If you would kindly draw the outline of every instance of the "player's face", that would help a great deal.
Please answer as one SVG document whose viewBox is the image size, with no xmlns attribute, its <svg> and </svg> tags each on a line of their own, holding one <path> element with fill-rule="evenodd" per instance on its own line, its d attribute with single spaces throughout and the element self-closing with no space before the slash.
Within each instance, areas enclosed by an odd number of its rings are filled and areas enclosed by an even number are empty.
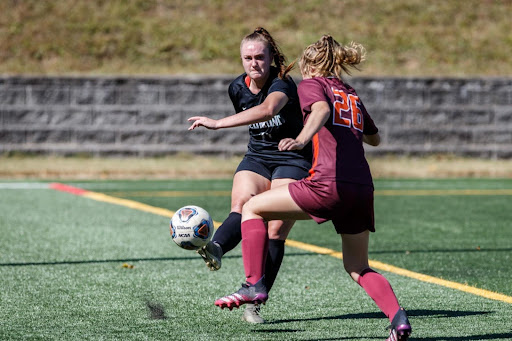
<svg viewBox="0 0 512 341">
<path fill-rule="evenodd" d="M 269 50 L 266 45 L 262 42 L 256 41 L 248 41 L 243 43 L 241 49 L 241 56 L 244 69 L 247 75 L 252 79 L 257 80 L 265 80 L 268 76 L 270 68 L 271 62 L 271 56 Z"/>
</svg>

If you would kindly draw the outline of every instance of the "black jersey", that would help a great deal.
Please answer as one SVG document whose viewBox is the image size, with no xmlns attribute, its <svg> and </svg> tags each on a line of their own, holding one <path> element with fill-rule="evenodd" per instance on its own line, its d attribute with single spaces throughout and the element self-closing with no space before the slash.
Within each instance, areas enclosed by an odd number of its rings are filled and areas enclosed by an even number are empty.
<svg viewBox="0 0 512 341">
<path fill-rule="evenodd" d="M 285 79 L 279 79 L 277 68 L 271 67 L 269 78 L 264 86 L 258 94 L 253 94 L 250 90 L 247 83 L 249 80 L 246 73 L 239 76 L 229 86 L 229 95 L 232 102 L 237 113 L 256 106 L 262 103 L 270 93 L 277 91 L 283 92 L 288 98 L 287 104 L 270 120 L 249 125 L 250 140 L 248 146 L 248 151 L 246 155 L 261 157 L 267 159 L 287 159 L 298 158 L 311 160 L 311 149 L 309 145 L 301 151 L 278 151 L 278 145 L 280 140 L 287 137 L 296 138 L 303 127 L 303 120 L 298 97 L 296 85 L 290 76 Z"/>
</svg>

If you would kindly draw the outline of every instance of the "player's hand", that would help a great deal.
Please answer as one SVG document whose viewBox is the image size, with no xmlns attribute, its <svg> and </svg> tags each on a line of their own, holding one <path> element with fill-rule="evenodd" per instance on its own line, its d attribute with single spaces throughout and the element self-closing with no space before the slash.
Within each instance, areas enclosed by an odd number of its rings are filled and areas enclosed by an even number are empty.
<svg viewBox="0 0 512 341">
<path fill-rule="evenodd" d="M 302 150 L 304 147 L 304 143 L 299 142 L 295 139 L 289 138 L 285 138 L 280 141 L 278 147 L 280 151 L 297 150 Z"/>
<path fill-rule="evenodd" d="M 201 116 L 194 116 L 194 117 L 187 118 L 189 122 L 193 121 L 192 125 L 188 128 L 188 130 L 192 130 L 198 127 L 202 126 L 208 129 L 216 130 L 217 129 L 217 120 L 211 119 L 207 117 Z"/>
</svg>

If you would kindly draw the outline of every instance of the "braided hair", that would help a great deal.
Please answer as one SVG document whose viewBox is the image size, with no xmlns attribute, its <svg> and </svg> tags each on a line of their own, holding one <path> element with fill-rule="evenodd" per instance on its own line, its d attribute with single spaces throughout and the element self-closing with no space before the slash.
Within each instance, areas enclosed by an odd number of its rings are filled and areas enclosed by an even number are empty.
<svg viewBox="0 0 512 341">
<path fill-rule="evenodd" d="M 257 27 L 253 33 L 247 35 L 243 38 L 241 42 L 241 46 L 248 41 L 259 41 L 264 43 L 268 48 L 273 60 L 275 65 L 279 71 L 278 77 L 282 79 L 285 77 L 285 72 L 287 68 L 286 63 L 286 59 L 279 47 L 274 40 L 267 30 L 261 27 Z"/>
</svg>

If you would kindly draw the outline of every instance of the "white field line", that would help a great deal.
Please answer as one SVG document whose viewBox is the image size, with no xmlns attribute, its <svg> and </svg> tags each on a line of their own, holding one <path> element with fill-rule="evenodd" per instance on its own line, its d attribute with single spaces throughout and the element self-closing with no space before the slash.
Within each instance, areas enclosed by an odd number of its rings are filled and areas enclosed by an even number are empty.
<svg viewBox="0 0 512 341">
<path fill-rule="evenodd" d="M 34 182 L 35 183 L 27 182 L 11 182 L 13 183 L 7 182 L 0 182 L 0 189 L 49 189 L 49 185 L 48 183 L 44 183 Z"/>
</svg>

